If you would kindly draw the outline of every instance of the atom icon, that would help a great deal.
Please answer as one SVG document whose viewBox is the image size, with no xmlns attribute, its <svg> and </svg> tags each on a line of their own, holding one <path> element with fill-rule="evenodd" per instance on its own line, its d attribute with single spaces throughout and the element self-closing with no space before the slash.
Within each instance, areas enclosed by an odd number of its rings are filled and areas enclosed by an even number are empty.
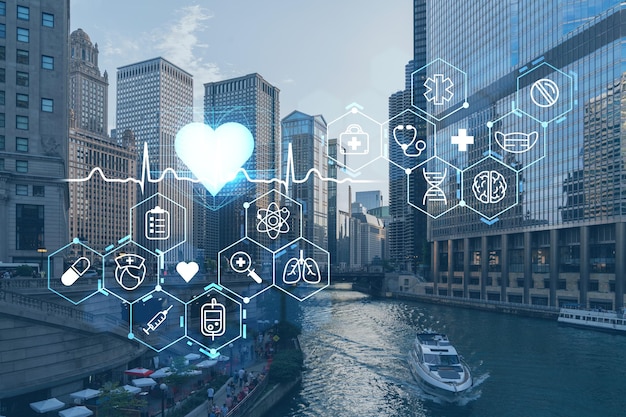
<svg viewBox="0 0 626 417">
<path fill-rule="evenodd" d="M 257 218 L 259 221 L 257 224 L 257 231 L 261 233 L 265 232 L 273 240 L 277 238 L 280 234 L 289 232 L 290 228 L 287 219 L 289 218 L 290 214 L 289 210 L 285 207 L 280 208 L 277 203 L 273 202 L 269 204 L 267 209 L 259 209 L 257 212 Z"/>
</svg>

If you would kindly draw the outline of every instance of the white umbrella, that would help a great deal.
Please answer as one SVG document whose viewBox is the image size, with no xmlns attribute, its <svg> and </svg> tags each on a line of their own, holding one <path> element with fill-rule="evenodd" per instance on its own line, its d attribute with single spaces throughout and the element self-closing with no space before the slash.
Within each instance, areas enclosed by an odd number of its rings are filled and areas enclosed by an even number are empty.
<svg viewBox="0 0 626 417">
<path fill-rule="evenodd" d="M 138 387 L 133 386 L 129 385 L 124 385 L 122 388 L 126 391 L 131 393 L 134 394 L 141 392 L 141 389 Z"/>
<path fill-rule="evenodd" d="M 98 390 L 88 389 L 83 389 L 85 390 L 78 391 L 70 394 L 70 397 L 74 399 L 86 400 L 98 397 L 102 393 Z"/>
<path fill-rule="evenodd" d="M 190 353 L 186 355 L 185 354 L 185 359 L 192 361 L 197 360 L 201 358 L 201 355 L 194 353 Z"/>
<path fill-rule="evenodd" d="M 150 378 L 138 378 L 140 379 L 135 379 L 131 382 L 137 387 L 142 388 L 147 387 L 151 387 L 157 384 L 157 383 L 154 379 Z"/>
<path fill-rule="evenodd" d="M 59 416 L 62 417 L 87 417 L 93 415 L 92 411 L 86 407 L 82 406 L 76 406 L 71 408 L 60 411 L 59 412 Z"/>
<path fill-rule="evenodd" d="M 229 361 L 230 357 L 228 356 L 221 355 L 218 357 L 218 361 L 225 362 L 225 361 Z"/>
<path fill-rule="evenodd" d="M 196 368 L 207 369 L 216 365 L 218 361 L 216 360 L 205 360 L 201 362 L 200 362 L 194 366 L 198 367 Z"/>
<path fill-rule="evenodd" d="M 36 412 L 41 414 L 49 412 L 58 410 L 64 407 L 65 403 L 62 402 L 55 398 L 46 399 L 46 400 L 30 403 L 30 407 Z"/>
<path fill-rule="evenodd" d="M 155 371 L 154 373 L 149 376 L 152 378 L 161 378 L 166 377 L 173 374 L 170 372 L 170 368 L 169 367 L 165 367 Z"/>
</svg>

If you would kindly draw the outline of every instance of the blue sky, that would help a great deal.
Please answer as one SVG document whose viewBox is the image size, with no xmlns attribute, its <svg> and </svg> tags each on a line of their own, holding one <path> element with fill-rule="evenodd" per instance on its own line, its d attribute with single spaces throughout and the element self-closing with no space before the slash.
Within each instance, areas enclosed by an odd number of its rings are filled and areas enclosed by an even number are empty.
<svg viewBox="0 0 626 417">
<path fill-rule="evenodd" d="M 196 120 L 201 120 L 203 83 L 257 72 L 281 90 L 281 117 L 296 109 L 311 114 L 323 114 L 328 122 L 345 113 L 344 107 L 355 101 L 365 107 L 364 112 L 382 123 L 388 118 L 387 101 L 390 94 L 404 87 L 404 66 L 412 56 L 412 0 L 392 0 L 385 2 L 364 2 L 356 0 L 328 0 L 306 1 L 270 0 L 266 1 L 238 0 L 221 1 L 71 0 L 71 31 L 81 27 L 100 48 L 99 68 L 109 72 L 109 128 L 115 127 L 115 75 L 118 67 L 160 55 L 194 75 Z"/>
</svg>

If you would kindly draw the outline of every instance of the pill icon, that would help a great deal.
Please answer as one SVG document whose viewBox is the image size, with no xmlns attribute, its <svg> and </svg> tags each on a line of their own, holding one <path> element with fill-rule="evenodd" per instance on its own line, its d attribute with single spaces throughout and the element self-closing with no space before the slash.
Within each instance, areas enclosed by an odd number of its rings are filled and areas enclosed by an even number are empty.
<svg viewBox="0 0 626 417">
<path fill-rule="evenodd" d="M 534 82 L 531 87 L 530 93 L 531 99 L 535 105 L 544 108 L 553 106 L 557 101 L 559 97 L 559 89 L 556 83 L 549 79 L 544 78 Z"/>
<path fill-rule="evenodd" d="M 61 278 L 61 282 L 66 286 L 71 286 L 81 277 L 86 273 L 90 266 L 90 262 L 88 258 L 84 257 L 80 257 L 64 272 Z M 83 266 L 81 269 L 81 262 L 83 262 Z"/>
</svg>

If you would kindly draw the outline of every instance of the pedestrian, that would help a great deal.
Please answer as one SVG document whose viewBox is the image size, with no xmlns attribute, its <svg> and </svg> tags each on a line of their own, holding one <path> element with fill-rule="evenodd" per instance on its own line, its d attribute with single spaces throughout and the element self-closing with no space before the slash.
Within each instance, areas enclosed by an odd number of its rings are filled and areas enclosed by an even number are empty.
<svg viewBox="0 0 626 417">
<path fill-rule="evenodd" d="M 224 403 L 221 409 L 222 415 L 225 416 L 226 416 L 229 410 L 226 404 L 227 403 Z"/>
<path fill-rule="evenodd" d="M 208 401 L 209 401 L 211 407 L 213 404 L 215 391 L 213 387 L 209 387 L 207 390 Z"/>
<path fill-rule="evenodd" d="M 246 372 L 243 367 L 238 372 L 239 384 L 241 388 L 243 386 Z"/>
</svg>

